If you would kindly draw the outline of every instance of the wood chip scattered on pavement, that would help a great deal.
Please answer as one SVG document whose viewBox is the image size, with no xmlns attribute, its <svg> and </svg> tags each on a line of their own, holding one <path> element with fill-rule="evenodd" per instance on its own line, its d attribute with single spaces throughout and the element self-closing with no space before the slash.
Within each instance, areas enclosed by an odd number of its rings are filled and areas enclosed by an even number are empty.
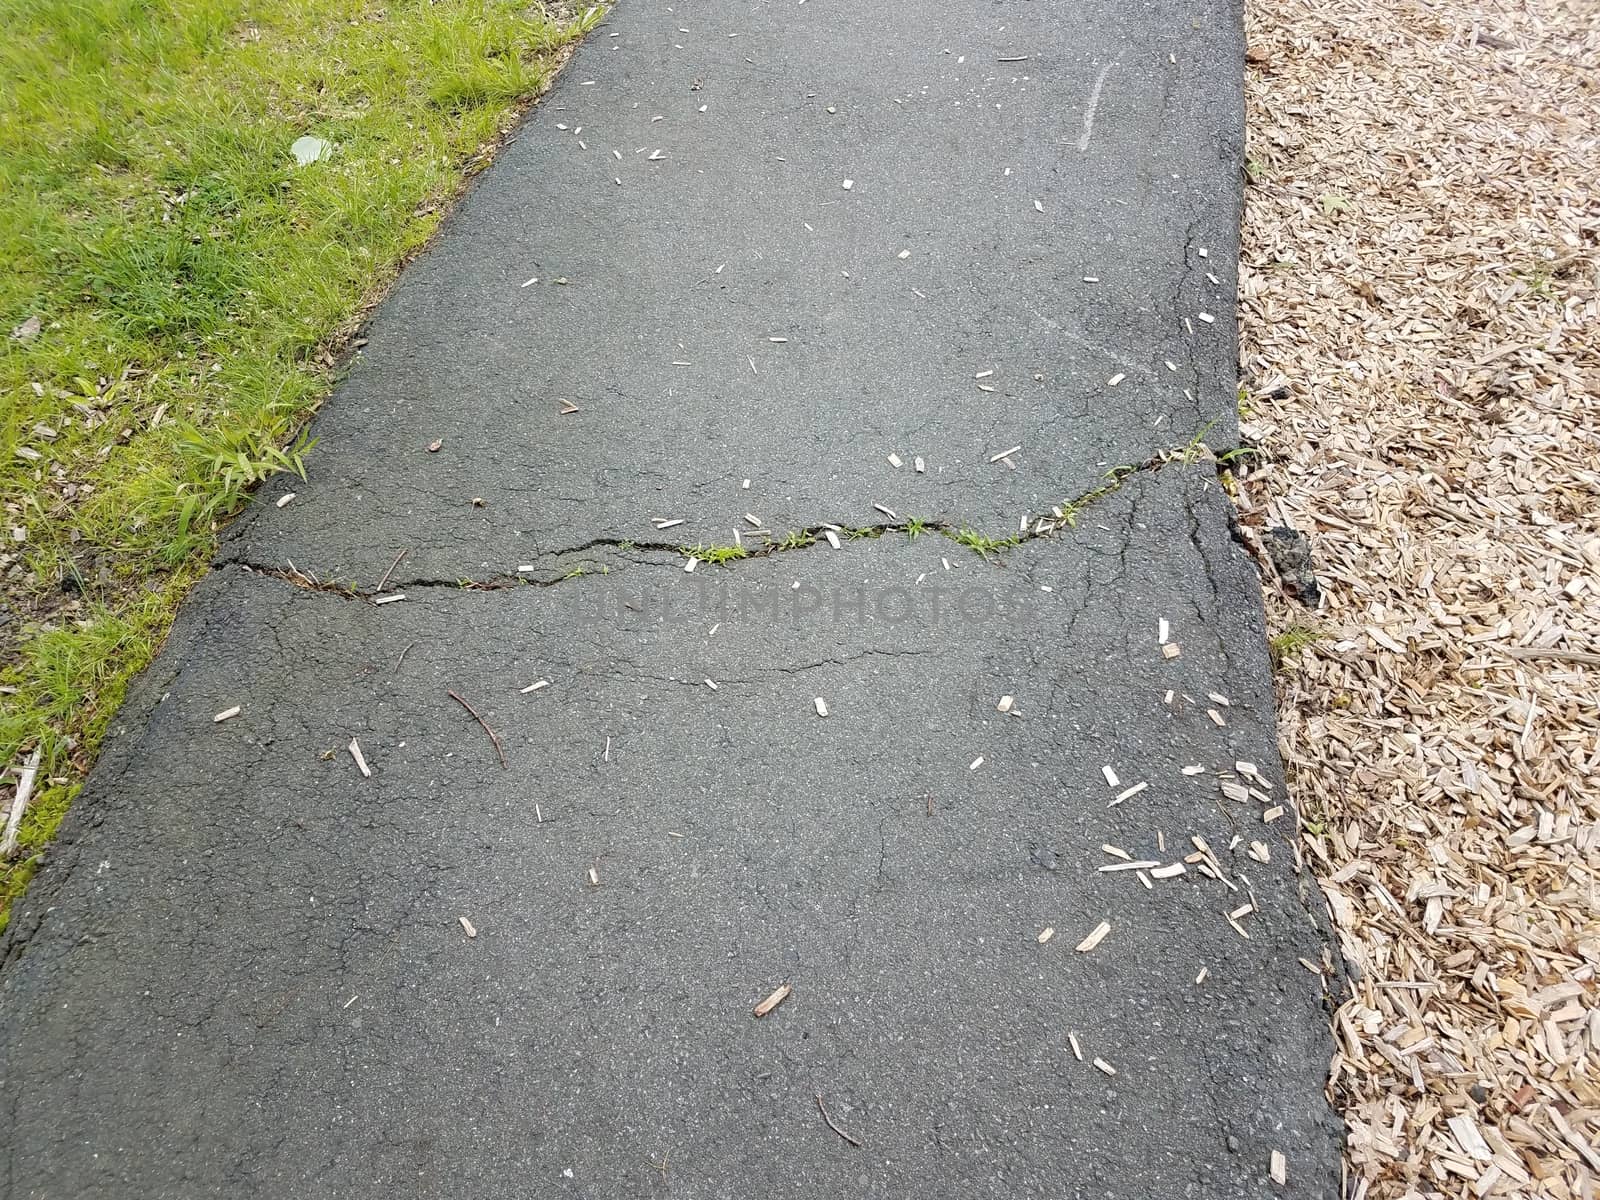
<svg viewBox="0 0 1600 1200">
<path fill-rule="evenodd" d="M 785 982 L 754 1007 L 753 1014 L 757 1019 L 766 1016 L 782 1003 L 791 994 L 792 986 Z"/>
<path fill-rule="evenodd" d="M 1080 953 L 1086 953 L 1092 951 L 1111 932 L 1111 926 L 1109 922 L 1101 921 L 1074 949 Z"/>
</svg>

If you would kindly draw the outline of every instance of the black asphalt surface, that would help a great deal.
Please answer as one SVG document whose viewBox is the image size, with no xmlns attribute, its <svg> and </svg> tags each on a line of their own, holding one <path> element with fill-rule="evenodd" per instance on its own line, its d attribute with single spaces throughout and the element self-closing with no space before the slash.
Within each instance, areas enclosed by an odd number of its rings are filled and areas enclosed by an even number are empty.
<svg viewBox="0 0 1600 1200">
<path fill-rule="evenodd" d="M 1231 508 L 1205 455 L 1161 462 L 1196 437 L 1231 447 L 1242 46 L 1233 6 L 809 3 L 623 6 L 597 31 L 372 322 L 364 352 L 318 421 L 308 478 L 266 487 L 125 706 L 100 762 L 0 947 L 0 1187 L 6 1197 L 1335 1197 L 1340 1142 L 1322 1093 L 1331 1051 L 1318 975 L 1326 948 L 1285 805 L 1254 564 L 1230 535 Z M 805 529 L 789 548 L 688 572 L 676 545 L 732 545 L 757 549 Z M 980 554 L 945 535 L 967 527 L 1001 539 L 1027 524 L 1022 545 Z M 1104 487 L 1116 467 L 1134 467 L 1059 530 L 1051 508 Z M 751 1010 L 784 983 L 792 992 L 759 1020 Z"/>
</svg>

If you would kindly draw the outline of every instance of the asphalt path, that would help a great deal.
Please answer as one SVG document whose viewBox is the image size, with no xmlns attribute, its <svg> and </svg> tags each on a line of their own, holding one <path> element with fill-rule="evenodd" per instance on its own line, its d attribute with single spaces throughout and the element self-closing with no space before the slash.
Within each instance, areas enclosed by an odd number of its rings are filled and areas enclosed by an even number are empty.
<svg viewBox="0 0 1600 1200">
<path fill-rule="evenodd" d="M 1335 1197 L 1340 1133 L 1322 1095 L 1330 1054 L 1320 972 L 1331 967 L 1280 774 L 1257 582 L 1209 454 L 1235 445 L 1233 292 L 1242 135 L 1240 14 L 1229 4 L 717 3 L 622 6 L 597 30 L 371 321 L 363 351 L 317 421 L 308 477 L 266 486 L 125 705 L 98 765 L 0 947 L 0 1182 L 12 1197 L 796 1196 Z"/>
</svg>

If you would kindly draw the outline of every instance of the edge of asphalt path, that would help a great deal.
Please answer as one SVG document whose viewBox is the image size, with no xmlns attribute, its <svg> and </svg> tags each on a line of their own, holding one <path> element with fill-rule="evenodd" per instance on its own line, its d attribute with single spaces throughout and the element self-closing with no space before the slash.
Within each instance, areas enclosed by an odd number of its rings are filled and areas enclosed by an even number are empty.
<svg viewBox="0 0 1600 1200">
<path fill-rule="evenodd" d="M 0 1176 L 13 1196 L 764 1195 L 1337 1196 L 1340 1129 L 1322 1094 L 1331 1048 L 1315 967 L 1334 968 L 1284 797 L 1256 579 L 1210 461 L 1158 461 L 1213 420 L 1213 445 L 1232 441 L 1232 299 L 1240 105 L 1228 73 L 1242 56 L 1236 10 L 1008 9 L 809 4 L 791 9 L 624 7 L 580 49 L 556 87 L 374 319 L 368 352 L 323 411 L 309 483 L 269 485 L 126 702 L 97 767 L 0 946 Z M 726 542 L 758 498 L 766 525 L 815 532 L 808 544 L 690 573 L 668 540 Z M 1023 515 L 1040 534 L 1005 552 L 974 555 L 931 526 L 1013 533 Z M 299 582 L 373 581 L 404 548 L 384 604 Z M 1136 464 L 1064 523 L 1050 509 Z M 1086 294 L 1089 261 L 1126 264 L 1112 286 Z M 1111 211 L 1116 187 L 1140 200 L 1140 226 Z M 926 255 L 938 261 L 915 282 L 887 274 Z M 824 523 L 874 531 L 829 547 Z M 751 1009 L 784 982 L 789 994 L 760 1019 Z"/>
</svg>

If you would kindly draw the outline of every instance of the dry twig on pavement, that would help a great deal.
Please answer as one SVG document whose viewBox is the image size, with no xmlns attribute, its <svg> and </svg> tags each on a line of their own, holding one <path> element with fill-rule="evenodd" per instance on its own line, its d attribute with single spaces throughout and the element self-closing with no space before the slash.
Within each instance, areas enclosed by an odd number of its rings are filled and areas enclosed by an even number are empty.
<svg viewBox="0 0 1600 1200">
<path fill-rule="evenodd" d="M 473 706 L 453 690 L 447 690 L 447 694 L 461 705 L 480 725 L 488 735 L 494 746 L 503 769 L 508 769 L 508 765 L 500 738 Z"/>
</svg>

